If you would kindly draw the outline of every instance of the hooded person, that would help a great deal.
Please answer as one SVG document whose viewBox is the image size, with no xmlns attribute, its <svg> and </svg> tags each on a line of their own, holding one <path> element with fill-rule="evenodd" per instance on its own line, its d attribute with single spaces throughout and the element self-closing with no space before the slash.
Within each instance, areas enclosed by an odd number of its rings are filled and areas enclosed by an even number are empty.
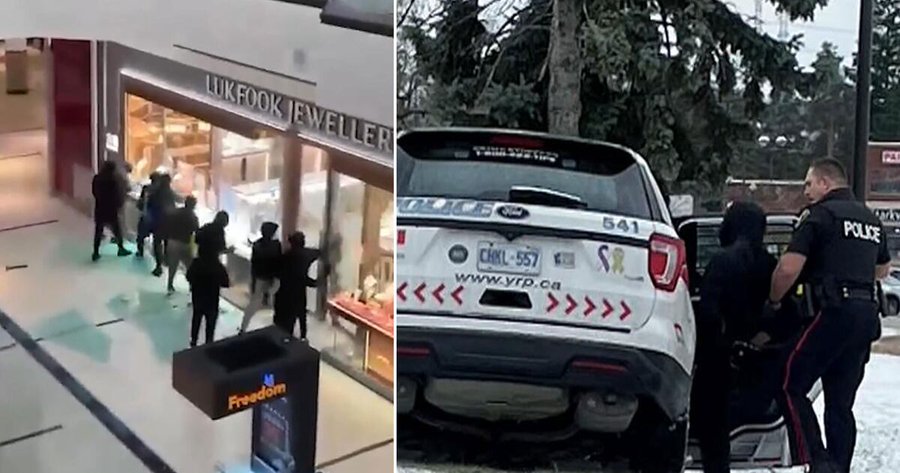
<svg viewBox="0 0 900 473">
<path fill-rule="evenodd" d="M 295 323 L 300 321 L 300 339 L 307 339 L 307 288 L 318 287 L 319 281 L 309 276 L 310 267 L 321 255 L 320 250 L 313 248 L 306 248 L 305 235 L 301 232 L 295 232 L 288 237 L 289 250 L 283 255 L 279 276 L 279 288 L 275 295 L 274 308 L 274 324 L 293 335 Z M 324 274 L 327 278 L 327 265 Z"/>
<path fill-rule="evenodd" d="M 250 299 L 245 309 L 239 333 L 245 332 L 253 316 L 268 300 L 270 295 L 277 290 L 276 282 L 281 268 L 282 258 L 282 244 L 275 236 L 280 226 L 273 222 L 264 222 L 260 229 L 261 237 L 253 243 L 251 255 L 251 274 Z"/>
<path fill-rule="evenodd" d="M 93 246 L 92 260 L 97 261 L 100 257 L 99 250 L 105 228 L 110 228 L 114 235 L 115 241 L 118 247 L 118 256 L 126 256 L 132 253 L 123 246 L 123 234 L 119 216 L 125 201 L 125 195 L 122 191 L 116 163 L 112 161 L 105 161 L 97 175 L 94 176 L 92 183 L 92 192 L 94 199 L 94 214 L 95 228 Z"/>
<path fill-rule="evenodd" d="M 195 239 L 198 254 L 213 254 L 217 257 L 231 250 L 227 244 L 225 229 L 228 225 L 230 220 L 228 213 L 225 211 L 220 211 L 215 214 L 212 222 L 202 226 L 195 234 Z"/>
<path fill-rule="evenodd" d="M 764 211 L 756 203 L 736 202 L 727 209 L 719 233 L 719 238 L 722 249 L 713 256 L 706 267 L 700 287 L 700 298 L 695 315 L 697 323 L 697 350 L 692 401 L 698 408 L 692 410 L 692 421 L 696 427 L 700 445 L 704 473 L 730 473 L 730 438 L 729 399 L 732 388 L 731 352 L 735 343 L 747 343 L 759 334 L 762 324 L 762 318 L 776 261 L 766 250 L 764 243 L 767 221 Z"/>
</svg>

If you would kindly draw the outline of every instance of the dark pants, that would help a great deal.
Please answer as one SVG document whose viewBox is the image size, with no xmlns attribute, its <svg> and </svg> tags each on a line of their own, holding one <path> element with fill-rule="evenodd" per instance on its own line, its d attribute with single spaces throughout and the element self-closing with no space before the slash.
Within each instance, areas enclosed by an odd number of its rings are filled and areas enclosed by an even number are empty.
<svg viewBox="0 0 900 473">
<path fill-rule="evenodd" d="M 857 391 L 863 379 L 865 365 L 869 360 L 871 344 L 878 333 L 880 323 L 874 302 L 858 300 L 844 300 L 841 306 L 828 308 L 821 311 L 799 340 L 788 358 L 780 401 L 788 429 L 795 464 L 811 464 L 815 473 L 817 467 L 824 471 L 849 472 L 856 441 L 856 425 L 852 410 Z M 827 450 L 821 440 L 821 432 L 811 403 L 806 395 L 819 378 L 822 378 L 825 400 L 824 418 Z"/>
<path fill-rule="evenodd" d="M 153 252 L 153 256 L 156 262 L 157 268 L 161 268 L 164 261 L 164 240 L 158 236 L 151 225 L 145 222 L 144 218 L 142 217 L 138 225 L 136 248 L 138 256 L 143 256 L 145 240 L 150 237 L 154 238 L 152 244 Z"/>
<path fill-rule="evenodd" d="M 695 426 L 700 446 L 704 473 L 730 473 L 730 443 L 729 398 L 732 387 L 728 350 L 716 350 L 707 353 L 698 361 L 693 383 L 692 408 L 692 421 Z"/>
<path fill-rule="evenodd" d="M 307 332 L 306 301 L 302 301 L 302 304 L 289 304 L 279 303 L 277 295 L 273 319 L 274 324 L 293 336 L 296 322 L 299 321 L 300 329 L 300 339 L 307 339 Z"/>
<path fill-rule="evenodd" d="M 205 304 L 194 304 L 192 321 L 191 326 L 191 346 L 196 345 L 200 327 L 201 321 L 205 322 L 205 343 L 213 343 L 216 325 L 219 312 L 218 306 L 212 306 Z"/>
<path fill-rule="evenodd" d="M 124 249 L 123 242 L 122 229 L 118 218 L 106 218 L 104 219 L 95 219 L 95 226 L 93 248 L 93 254 L 98 256 L 100 246 L 105 228 L 108 228 L 112 231 L 119 249 Z"/>
</svg>

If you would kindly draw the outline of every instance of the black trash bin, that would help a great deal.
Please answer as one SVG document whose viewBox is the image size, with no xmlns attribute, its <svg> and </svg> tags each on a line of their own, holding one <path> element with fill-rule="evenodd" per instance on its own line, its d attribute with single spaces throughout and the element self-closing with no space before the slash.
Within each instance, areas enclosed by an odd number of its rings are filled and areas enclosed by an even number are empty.
<svg viewBox="0 0 900 473">
<path fill-rule="evenodd" d="M 172 380 L 174 388 L 211 419 L 215 420 L 253 408 L 253 437 L 251 441 L 254 472 L 286 472 L 313 473 L 315 464 L 316 436 L 318 402 L 319 352 L 307 345 L 273 326 L 179 352 L 174 355 Z"/>
</svg>

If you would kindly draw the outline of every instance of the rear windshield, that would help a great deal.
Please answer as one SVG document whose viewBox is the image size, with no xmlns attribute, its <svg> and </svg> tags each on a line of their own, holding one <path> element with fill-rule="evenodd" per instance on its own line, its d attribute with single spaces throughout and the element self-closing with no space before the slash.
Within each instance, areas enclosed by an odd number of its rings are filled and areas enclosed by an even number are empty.
<svg viewBox="0 0 900 473">
<path fill-rule="evenodd" d="M 414 132 L 398 139 L 398 195 L 403 196 L 424 196 L 502 201 L 510 201 L 510 191 L 515 188 L 534 188 L 549 194 L 561 193 L 581 201 L 578 208 L 591 211 L 605 212 L 651 219 L 651 208 L 641 168 L 630 154 L 617 148 L 558 140 L 510 135 L 506 136 L 486 133 Z M 549 200 L 544 205 L 564 205 Z"/>
</svg>

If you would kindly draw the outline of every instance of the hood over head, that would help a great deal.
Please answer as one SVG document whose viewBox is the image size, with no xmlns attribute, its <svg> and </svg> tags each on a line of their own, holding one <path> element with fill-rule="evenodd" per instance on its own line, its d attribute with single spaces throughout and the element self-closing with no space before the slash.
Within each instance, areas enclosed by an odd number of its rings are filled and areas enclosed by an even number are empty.
<svg viewBox="0 0 900 473">
<path fill-rule="evenodd" d="M 739 240 L 744 240 L 754 246 L 762 246 L 767 222 L 765 212 L 758 204 L 751 202 L 734 202 L 726 211 L 719 233 L 719 239 L 722 246 L 728 246 Z"/>
<path fill-rule="evenodd" d="M 262 223 L 260 230 L 262 237 L 268 239 L 272 239 L 275 235 L 279 227 L 277 223 L 267 221 L 267 222 Z"/>
</svg>

